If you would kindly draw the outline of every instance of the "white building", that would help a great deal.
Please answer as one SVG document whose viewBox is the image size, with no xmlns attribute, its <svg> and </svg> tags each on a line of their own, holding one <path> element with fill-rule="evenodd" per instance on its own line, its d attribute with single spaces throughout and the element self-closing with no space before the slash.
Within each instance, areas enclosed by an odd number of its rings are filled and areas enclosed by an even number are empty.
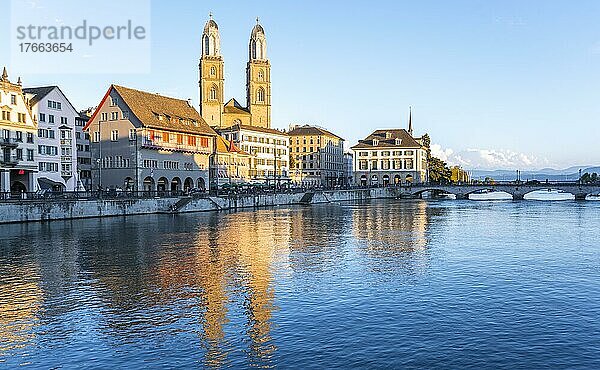
<svg viewBox="0 0 600 370">
<path fill-rule="evenodd" d="M 19 78 L 17 83 L 10 82 L 5 67 L 0 80 L 0 128 L 1 132 L 0 141 L 0 192 L 6 192 L 19 193 L 35 191 L 34 178 L 37 167 L 35 159 L 36 137 L 37 124 L 24 96 Z"/>
<path fill-rule="evenodd" d="M 55 191 L 71 191 L 84 190 L 80 183 L 77 168 L 77 150 L 75 136 L 75 121 L 79 114 L 60 89 L 56 86 L 47 86 L 45 87 L 27 88 L 23 89 L 24 93 L 29 102 L 33 114 L 37 119 L 38 123 L 37 158 L 38 171 L 36 175 L 36 189 L 51 189 Z"/>
<path fill-rule="evenodd" d="M 371 185 L 373 186 L 427 182 L 427 150 L 422 143 L 422 138 L 414 138 L 411 134 L 413 129 L 381 129 L 374 132 L 351 148 L 354 153 L 354 176 L 356 184 L 362 186 Z"/>
<path fill-rule="evenodd" d="M 288 136 L 285 132 L 269 128 L 237 124 L 230 127 L 218 129 L 219 134 L 227 140 L 233 141 L 238 148 L 251 155 L 251 159 L 249 177 L 252 181 L 265 183 L 275 185 L 282 184 L 290 181 L 289 170 Z"/>
</svg>

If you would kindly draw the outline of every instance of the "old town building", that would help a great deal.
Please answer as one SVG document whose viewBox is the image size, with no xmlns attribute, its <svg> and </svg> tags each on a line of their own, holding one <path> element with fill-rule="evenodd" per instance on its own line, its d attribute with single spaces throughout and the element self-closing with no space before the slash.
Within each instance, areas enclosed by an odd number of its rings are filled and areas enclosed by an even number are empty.
<svg viewBox="0 0 600 370">
<path fill-rule="evenodd" d="M 93 109 L 89 107 L 89 109 L 79 112 L 79 115 L 75 119 L 77 155 L 77 170 L 80 183 L 85 190 L 92 190 L 91 177 L 91 165 L 92 161 L 90 147 L 90 141 L 89 132 L 83 130 L 93 113 Z"/>
<path fill-rule="evenodd" d="M 258 23 L 252 28 L 248 49 L 248 60 L 246 70 L 246 107 L 242 105 L 234 99 L 230 99 L 225 104 L 224 95 L 224 60 L 221 53 L 219 28 L 211 16 L 204 28 L 201 41 L 202 47 L 202 52 L 199 65 L 200 114 L 211 127 L 224 128 L 234 125 L 241 125 L 271 128 L 271 94 L 270 63 L 267 57 L 267 46 L 264 28 Z"/>
<path fill-rule="evenodd" d="M 209 182 L 209 160 L 213 151 L 216 134 L 205 122 L 189 101 L 172 98 L 115 85 L 111 86 L 84 129 L 90 133 L 92 159 L 92 187 L 119 188 L 126 190 L 186 191 L 192 188 L 207 189 Z"/>
<path fill-rule="evenodd" d="M 0 192 L 24 193 L 37 190 L 35 182 L 35 175 L 38 169 L 35 155 L 37 136 L 37 122 L 30 109 L 22 89 L 21 78 L 15 84 L 10 81 L 5 67 L 0 80 L 0 132 Z"/>
<path fill-rule="evenodd" d="M 412 136 L 412 122 L 409 117 L 409 129 L 387 129 L 377 130 L 351 148 L 354 152 L 354 175 L 356 184 L 362 186 L 370 186 L 427 182 L 427 151 L 422 142 L 422 138 L 416 138 Z"/>
<path fill-rule="evenodd" d="M 307 125 L 300 126 L 291 126 L 288 135 L 291 137 L 289 142 L 291 163 L 290 170 L 290 174 L 294 182 L 306 186 L 323 186 L 330 187 L 344 184 L 344 139 L 320 127 Z"/>
<path fill-rule="evenodd" d="M 263 182 L 269 184 L 276 185 L 289 182 L 289 165 L 288 142 L 288 135 L 284 132 L 274 129 L 236 124 L 227 128 L 219 129 L 218 132 L 227 140 L 233 141 L 238 148 L 251 155 L 250 161 L 249 178 L 254 182 Z"/>
<path fill-rule="evenodd" d="M 249 173 L 250 175 L 251 158 L 250 154 L 240 149 L 231 141 L 223 139 L 220 135 L 216 139 L 216 150 L 211 159 L 211 189 L 217 185 L 246 183 L 250 180 Z"/>
<path fill-rule="evenodd" d="M 75 134 L 76 120 L 80 115 L 58 86 L 46 86 L 42 87 L 28 88 L 23 89 L 34 116 L 38 120 L 37 157 L 38 171 L 36 175 L 36 185 L 38 189 L 50 189 L 54 191 L 68 191 L 83 190 L 77 170 L 77 151 Z"/>
</svg>

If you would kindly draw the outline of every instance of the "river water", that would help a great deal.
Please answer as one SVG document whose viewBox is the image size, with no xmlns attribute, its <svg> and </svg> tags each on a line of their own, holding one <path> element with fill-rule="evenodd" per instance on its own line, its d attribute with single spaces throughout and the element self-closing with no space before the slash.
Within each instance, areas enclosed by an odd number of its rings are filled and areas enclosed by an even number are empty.
<svg viewBox="0 0 600 370">
<path fill-rule="evenodd" d="M 600 202 L 481 201 L 421 200 L 417 201 L 382 201 L 279 208 L 233 213 L 204 213 L 174 216 L 156 215 L 0 226 L 0 367 L 49 368 L 220 368 L 224 367 L 333 368 L 587 368 L 600 368 Z"/>
</svg>

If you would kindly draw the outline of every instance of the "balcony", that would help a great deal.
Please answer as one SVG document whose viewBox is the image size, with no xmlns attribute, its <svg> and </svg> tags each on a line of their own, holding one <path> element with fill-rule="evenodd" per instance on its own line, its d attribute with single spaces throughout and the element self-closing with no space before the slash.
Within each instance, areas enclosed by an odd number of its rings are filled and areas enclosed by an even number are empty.
<svg viewBox="0 0 600 370">
<path fill-rule="evenodd" d="M 23 159 L 20 159 L 15 156 L 0 156 L 0 164 L 6 167 L 14 167 Z"/>
<path fill-rule="evenodd" d="M 4 138 L 0 140 L 0 146 L 5 147 L 11 148 L 15 148 L 18 147 L 19 142 L 23 142 L 21 141 L 17 141 L 17 139 L 15 138 Z"/>
</svg>

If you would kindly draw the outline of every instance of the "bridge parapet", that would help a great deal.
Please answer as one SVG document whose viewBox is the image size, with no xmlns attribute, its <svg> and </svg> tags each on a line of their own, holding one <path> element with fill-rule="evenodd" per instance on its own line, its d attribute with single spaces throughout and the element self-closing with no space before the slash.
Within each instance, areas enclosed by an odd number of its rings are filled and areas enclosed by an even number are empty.
<svg viewBox="0 0 600 370">
<path fill-rule="evenodd" d="M 548 183 L 532 184 L 500 183 L 498 184 L 466 184 L 444 185 L 416 184 L 408 186 L 397 186 L 397 193 L 402 197 L 419 197 L 422 193 L 427 192 L 453 194 L 459 199 L 467 199 L 470 194 L 483 191 L 492 191 L 505 192 L 513 196 L 514 200 L 522 200 L 526 194 L 536 191 L 549 189 L 562 191 L 574 195 L 576 200 L 584 200 L 589 195 L 600 194 L 600 185 L 590 184 L 566 183 Z"/>
</svg>

